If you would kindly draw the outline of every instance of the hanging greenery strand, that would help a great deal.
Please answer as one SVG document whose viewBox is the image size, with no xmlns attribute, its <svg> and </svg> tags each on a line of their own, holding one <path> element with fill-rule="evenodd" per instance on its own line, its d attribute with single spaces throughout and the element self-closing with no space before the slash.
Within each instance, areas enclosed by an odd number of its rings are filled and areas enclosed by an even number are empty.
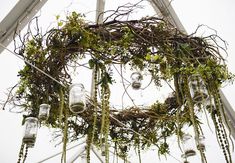
<svg viewBox="0 0 235 163">
<path fill-rule="evenodd" d="M 25 144 L 22 142 L 20 149 L 19 156 L 18 154 L 18 159 L 17 163 L 20 163 L 22 158 L 24 154 L 24 150 Z"/>
<path fill-rule="evenodd" d="M 106 163 L 109 163 L 109 143 L 108 141 L 110 125 L 110 113 L 109 109 L 110 109 L 109 103 L 110 93 L 109 87 L 108 86 L 105 90 L 105 111 L 106 109 L 105 114 L 105 134 L 104 132 L 105 138 L 105 157 Z"/>
<path fill-rule="evenodd" d="M 64 107 L 65 100 L 63 99 L 65 99 L 64 92 L 62 88 L 60 88 L 60 95 L 59 93 L 60 97 L 60 117 L 59 122 L 60 120 L 60 126 L 63 132 L 63 136 L 62 140 L 63 144 L 63 150 L 61 158 L 61 162 L 67 163 L 66 162 L 66 152 L 68 132 L 68 112 L 66 108 L 67 107 Z"/>
<path fill-rule="evenodd" d="M 105 152 L 104 150 L 105 156 L 105 162 L 108 163 L 109 163 L 109 146 L 108 139 L 110 127 L 110 113 L 109 109 L 110 109 L 109 103 L 110 93 L 109 86 L 108 84 L 110 83 L 109 74 L 106 72 L 107 71 L 102 69 L 101 72 L 101 105 L 102 111 L 101 128 L 101 147 L 104 143 L 105 147 Z"/>
<path fill-rule="evenodd" d="M 98 114 L 97 116 L 98 112 L 98 98 L 97 100 L 98 96 L 97 98 L 98 88 L 98 67 L 99 66 L 95 65 L 94 70 L 94 80 L 93 78 L 94 86 L 94 96 L 92 100 L 94 101 L 94 118 L 93 123 L 92 127 L 93 125 L 92 134 L 91 143 L 93 143 L 95 135 L 97 128 L 97 118 Z"/>
<path fill-rule="evenodd" d="M 232 160 L 229 147 L 229 143 L 226 133 L 222 120 L 221 114 L 220 112 L 222 108 L 221 109 L 221 104 L 219 99 L 217 100 L 215 100 L 216 111 L 217 109 L 216 113 L 212 113 L 215 114 L 216 126 L 216 128 L 220 144 L 222 149 L 227 163 L 231 163 L 232 161 Z"/>
<path fill-rule="evenodd" d="M 23 159 L 23 163 L 25 163 L 28 153 L 28 145 L 26 145 L 25 150 L 24 158 Z"/>
<path fill-rule="evenodd" d="M 90 154 L 92 142 L 92 135 L 93 137 L 92 133 L 93 135 L 92 130 L 92 126 L 89 126 L 88 128 L 86 142 L 86 157 L 87 163 L 90 163 L 90 158 L 91 160 Z"/>
</svg>

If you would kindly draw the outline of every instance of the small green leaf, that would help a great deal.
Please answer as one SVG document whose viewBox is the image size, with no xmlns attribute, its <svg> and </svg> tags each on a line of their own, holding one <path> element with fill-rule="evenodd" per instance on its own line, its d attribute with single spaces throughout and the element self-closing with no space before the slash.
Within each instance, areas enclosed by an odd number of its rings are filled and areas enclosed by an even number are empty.
<svg viewBox="0 0 235 163">
<path fill-rule="evenodd" d="M 153 58 L 154 61 L 156 61 L 161 58 L 160 57 L 159 55 L 154 55 Z"/>
<path fill-rule="evenodd" d="M 90 59 L 88 62 L 89 66 L 91 69 L 95 67 L 94 66 L 95 64 L 93 59 Z"/>
<path fill-rule="evenodd" d="M 151 60 L 152 57 L 151 54 L 148 53 L 145 58 L 147 60 Z"/>
<path fill-rule="evenodd" d="M 58 21 L 58 26 L 62 26 L 63 24 L 64 23 L 60 21 L 59 23 Z"/>
<path fill-rule="evenodd" d="M 56 20 L 59 20 L 60 16 L 61 15 L 56 15 Z"/>
</svg>

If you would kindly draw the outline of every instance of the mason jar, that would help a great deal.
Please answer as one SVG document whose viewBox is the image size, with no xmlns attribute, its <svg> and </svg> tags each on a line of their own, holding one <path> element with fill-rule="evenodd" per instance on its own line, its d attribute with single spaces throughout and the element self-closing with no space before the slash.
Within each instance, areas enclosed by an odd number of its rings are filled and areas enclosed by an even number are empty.
<svg viewBox="0 0 235 163">
<path fill-rule="evenodd" d="M 139 72 L 134 72 L 131 74 L 131 78 L 132 82 L 131 85 L 133 89 L 137 90 L 141 88 L 141 82 L 143 78 L 142 74 Z"/>
<path fill-rule="evenodd" d="M 39 114 L 38 118 L 41 120 L 47 120 L 49 118 L 50 106 L 49 104 L 41 104 L 39 108 Z"/>
<path fill-rule="evenodd" d="M 195 156 L 196 155 L 196 151 L 194 149 L 194 145 L 192 137 L 190 134 L 184 134 L 182 138 L 182 143 L 184 151 L 184 155 L 186 158 L 191 156 Z"/>
<path fill-rule="evenodd" d="M 86 108 L 85 89 L 83 85 L 83 84 L 78 83 L 80 84 L 73 84 L 70 86 L 69 95 L 69 103 L 70 111 L 77 114 L 80 113 L 84 112 Z"/>
<path fill-rule="evenodd" d="M 204 151 L 205 149 L 205 137 L 203 135 L 199 135 L 198 141 L 197 144 L 198 142 L 197 147 L 198 149 Z"/>
<path fill-rule="evenodd" d="M 38 126 L 38 119 L 34 117 L 27 117 L 25 120 L 25 124 L 24 124 L 25 126 L 23 138 L 23 143 L 27 144 L 29 148 L 30 147 L 33 147 L 35 143 L 37 134 Z"/>
<path fill-rule="evenodd" d="M 202 79 L 199 75 L 194 75 L 190 77 L 189 80 L 190 93 L 194 102 L 197 104 L 201 104 L 209 98 L 207 97 L 209 97 L 206 89 L 206 85 L 204 83 Z"/>
</svg>

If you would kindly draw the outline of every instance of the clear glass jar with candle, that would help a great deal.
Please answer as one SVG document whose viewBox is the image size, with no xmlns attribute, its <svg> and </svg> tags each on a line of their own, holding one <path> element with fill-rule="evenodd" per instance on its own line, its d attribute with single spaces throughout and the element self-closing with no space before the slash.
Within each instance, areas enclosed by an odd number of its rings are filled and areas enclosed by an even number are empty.
<svg viewBox="0 0 235 163">
<path fill-rule="evenodd" d="M 41 120 L 47 120 L 49 118 L 50 106 L 49 104 L 41 104 L 39 108 L 39 114 L 38 118 Z"/>
<path fill-rule="evenodd" d="M 86 104 L 85 89 L 83 85 L 83 84 L 78 83 L 80 84 L 73 84 L 70 86 L 69 95 L 69 103 L 70 111 L 77 114 L 80 113 L 84 112 L 86 108 Z"/>
<path fill-rule="evenodd" d="M 38 126 L 38 119 L 34 117 L 27 117 L 25 120 L 25 124 L 24 124 L 25 126 L 23 140 L 24 143 L 28 145 L 28 147 L 33 147 L 35 143 L 37 134 Z"/>
<path fill-rule="evenodd" d="M 197 144 L 198 142 L 197 147 L 198 149 L 204 151 L 205 149 L 205 137 L 203 135 L 199 135 L 198 141 Z"/>
<path fill-rule="evenodd" d="M 202 104 L 203 102 L 203 101 L 207 100 L 208 96 L 208 95 L 205 84 L 204 83 L 202 79 L 199 75 L 194 75 L 189 78 L 189 82 L 190 92 L 194 102 L 198 104 Z"/>
<path fill-rule="evenodd" d="M 141 73 L 139 72 L 133 72 L 131 75 L 132 84 L 131 85 L 133 89 L 137 90 L 141 88 L 141 83 L 142 85 L 141 81 L 143 80 L 143 77 Z"/>
<path fill-rule="evenodd" d="M 194 156 L 196 155 L 196 151 L 194 149 L 194 143 L 191 135 L 189 134 L 184 134 L 182 138 L 182 142 L 184 151 L 184 155 L 186 158 L 190 156 Z"/>
</svg>

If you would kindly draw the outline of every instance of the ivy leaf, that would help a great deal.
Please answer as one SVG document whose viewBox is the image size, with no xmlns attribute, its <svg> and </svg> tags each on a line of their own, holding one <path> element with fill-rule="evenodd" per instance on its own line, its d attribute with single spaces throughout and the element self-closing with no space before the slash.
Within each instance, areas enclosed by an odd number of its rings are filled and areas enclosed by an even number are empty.
<svg viewBox="0 0 235 163">
<path fill-rule="evenodd" d="M 63 22 L 61 20 L 59 23 L 58 21 L 58 26 L 62 26 L 63 24 Z"/>
<path fill-rule="evenodd" d="M 105 72 L 104 75 L 104 80 L 105 84 L 112 84 L 112 78 L 109 73 Z"/>
<path fill-rule="evenodd" d="M 151 54 L 148 53 L 145 57 L 146 60 L 150 61 L 152 57 Z"/>
<path fill-rule="evenodd" d="M 59 20 L 60 16 L 61 15 L 56 15 L 56 20 Z"/>
<path fill-rule="evenodd" d="M 95 64 L 94 60 L 92 59 L 91 58 L 88 62 L 90 68 L 93 69 Z"/>
<path fill-rule="evenodd" d="M 156 61 L 160 59 L 160 56 L 158 55 L 154 55 L 153 58 L 154 61 Z"/>
<path fill-rule="evenodd" d="M 112 84 L 113 82 L 113 80 L 110 74 L 106 72 L 105 72 L 102 77 L 99 83 L 97 84 L 101 84 L 102 87 L 104 87 L 108 84 Z"/>
</svg>

